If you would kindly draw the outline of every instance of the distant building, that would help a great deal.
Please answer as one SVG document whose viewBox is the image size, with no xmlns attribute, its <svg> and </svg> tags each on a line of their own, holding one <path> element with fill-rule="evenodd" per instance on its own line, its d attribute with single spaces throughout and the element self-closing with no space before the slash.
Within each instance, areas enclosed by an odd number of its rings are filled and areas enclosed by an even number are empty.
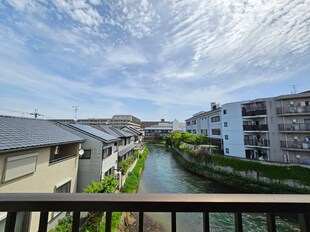
<svg viewBox="0 0 310 232">
<path fill-rule="evenodd" d="M 144 138 L 147 140 L 160 139 L 164 137 L 165 135 L 169 134 L 174 131 L 184 132 L 185 130 L 185 123 L 181 123 L 177 120 L 175 118 L 175 120 L 171 122 L 162 120 L 163 121 L 159 122 L 156 124 L 149 127 L 145 127 L 144 130 Z"/>
<path fill-rule="evenodd" d="M 118 128 L 121 128 L 125 126 L 130 126 L 138 129 L 141 127 L 140 122 L 141 124 L 141 120 L 134 116 L 130 115 L 115 115 L 111 118 L 97 118 L 81 119 L 77 119 L 79 120 L 75 121 L 72 119 L 55 119 L 51 120 L 51 121 L 69 124 L 75 123 L 91 125 L 110 125 L 114 126 Z"/>
<path fill-rule="evenodd" d="M 78 153 L 80 146 L 84 139 L 58 127 L 47 120 L 34 119 L 5 116 L 0 116 L 0 193 L 36 193 L 40 192 L 45 193 L 72 193 L 76 192 L 79 155 Z M 16 231 L 38 231 L 40 213 L 32 213 L 25 212 L 18 213 L 15 227 Z M 48 220 L 48 229 L 53 228 L 57 222 L 56 218 L 60 219 L 63 213 L 49 213 Z M 0 228 L 5 223 L 6 214 L 0 212 Z"/>
</svg>

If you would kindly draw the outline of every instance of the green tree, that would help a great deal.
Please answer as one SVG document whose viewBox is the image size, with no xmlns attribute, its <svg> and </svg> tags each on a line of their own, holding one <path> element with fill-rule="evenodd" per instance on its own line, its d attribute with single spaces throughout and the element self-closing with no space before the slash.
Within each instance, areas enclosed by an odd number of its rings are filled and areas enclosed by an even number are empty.
<svg viewBox="0 0 310 232">
<path fill-rule="evenodd" d="M 172 131 L 171 137 L 171 141 L 174 146 L 179 147 L 180 143 L 181 145 L 182 138 L 182 134 L 180 132 L 174 131 L 173 133 Z"/>
<path fill-rule="evenodd" d="M 195 139 L 195 145 L 206 144 L 208 143 L 208 139 L 207 139 L 206 135 L 202 134 L 197 134 L 194 139 Z"/>
<path fill-rule="evenodd" d="M 182 141 L 186 143 L 193 144 L 195 143 L 195 136 L 188 132 L 186 132 L 182 134 Z"/>
</svg>

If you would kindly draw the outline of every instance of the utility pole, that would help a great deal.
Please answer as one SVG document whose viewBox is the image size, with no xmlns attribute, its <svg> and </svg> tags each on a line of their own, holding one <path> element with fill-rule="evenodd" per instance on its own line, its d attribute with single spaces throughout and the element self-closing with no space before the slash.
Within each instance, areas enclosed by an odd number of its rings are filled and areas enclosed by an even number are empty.
<svg viewBox="0 0 310 232">
<path fill-rule="evenodd" d="M 36 110 L 32 113 L 30 113 L 30 115 L 34 115 L 34 116 L 36 120 L 38 116 L 45 116 L 42 114 L 38 113 L 38 109 L 34 109 Z"/>
<path fill-rule="evenodd" d="M 297 93 L 297 86 L 299 86 L 294 84 L 289 86 L 293 87 L 291 88 L 294 90 L 290 93 L 295 94 Z"/>
<path fill-rule="evenodd" d="M 75 105 L 71 107 L 74 108 L 75 114 L 74 122 L 75 121 L 77 121 L 77 111 L 79 106 Z"/>
</svg>

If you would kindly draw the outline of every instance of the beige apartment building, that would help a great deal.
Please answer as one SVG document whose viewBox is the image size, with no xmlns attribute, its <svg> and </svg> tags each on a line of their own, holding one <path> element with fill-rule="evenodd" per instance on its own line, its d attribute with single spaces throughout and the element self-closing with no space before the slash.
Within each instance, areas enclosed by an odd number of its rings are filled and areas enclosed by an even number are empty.
<svg viewBox="0 0 310 232">
<path fill-rule="evenodd" d="M 84 140 L 71 133 L 64 130 L 45 120 L 0 116 L 0 193 L 72 193 L 76 191 L 77 183 L 77 176 L 79 156 L 78 153 L 80 144 Z M 39 213 L 18 213 L 16 227 L 15 231 L 31 232 L 38 230 L 39 218 Z M 49 214 L 49 219 L 48 228 L 53 228 L 63 213 L 55 212 Z M 3 231 L 6 217 L 6 213 L 0 213 L 0 231 Z"/>
</svg>

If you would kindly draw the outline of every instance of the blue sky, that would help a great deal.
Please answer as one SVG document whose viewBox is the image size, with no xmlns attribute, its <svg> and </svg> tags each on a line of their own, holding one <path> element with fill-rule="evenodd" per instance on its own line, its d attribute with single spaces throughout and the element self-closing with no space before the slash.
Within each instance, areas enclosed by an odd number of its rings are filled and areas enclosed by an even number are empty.
<svg viewBox="0 0 310 232">
<path fill-rule="evenodd" d="M 37 0 L 9 0 L 0 2 L 0 114 L 22 115 L 8 110 L 31 112 L 36 108 L 48 118 L 74 118 L 73 105 L 79 105 L 78 118 L 99 117 L 110 117 L 115 114 L 132 114 L 144 120 L 157 120 L 161 118 L 184 120 L 199 111 L 210 109 L 210 102 L 223 103 L 287 94 L 292 91 L 291 85 L 296 84 L 298 92 L 310 90 L 310 0 L 233 1 L 229 0 L 164 0 L 160 1 L 112 0 L 55 0 L 51 1 Z"/>
</svg>

